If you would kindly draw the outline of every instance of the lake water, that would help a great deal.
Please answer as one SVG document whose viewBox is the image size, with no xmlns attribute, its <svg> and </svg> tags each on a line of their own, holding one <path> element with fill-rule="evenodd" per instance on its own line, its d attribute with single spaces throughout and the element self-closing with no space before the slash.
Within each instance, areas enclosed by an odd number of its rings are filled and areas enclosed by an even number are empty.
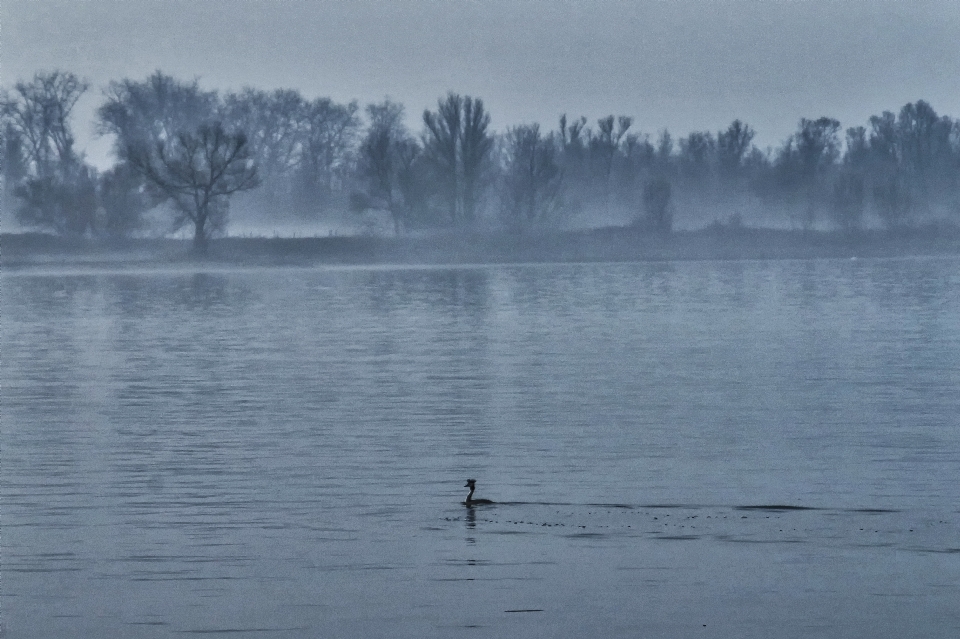
<svg viewBox="0 0 960 639">
<path fill-rule="evenodd" d="M 845 261 L 713 262 L 458 267 L 89 272 L 6 270 L 2 278 L 2 622 L 8 637 L 374 637 L 955 638 L 960 636 L 960 258 Z M 468 476 L 495 506 L 461 506 Z"/>
</svg>

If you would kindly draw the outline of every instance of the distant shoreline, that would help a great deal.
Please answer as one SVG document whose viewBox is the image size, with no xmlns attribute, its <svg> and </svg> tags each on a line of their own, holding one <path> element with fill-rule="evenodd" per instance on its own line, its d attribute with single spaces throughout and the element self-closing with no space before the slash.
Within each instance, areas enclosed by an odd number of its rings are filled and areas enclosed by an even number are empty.
<svg viewBox="0 0 960 639">
<path fill-rule="evenodd" d="M 212 240 L 206 255 L 194 255 L 190 240 L 156 239 L 134 239 L 114 241 L 59 237 L 45 234 L 0 234 L 0 267 L 16 270 L 36 267 L 75 266 L 112 268 L 205 265 L 234 266 L 417 265 L 712 260 L 758 260 L 889 257 L 960 255 L 960 227 L 938 226 L 892 231 L 871 230 L 850 234 L 838 232 L 760 229 L 744 227 L 713 226 L 706 229 L 660 235 L 633 228 L 615 228 L 522 235 L 499 233 L 451 233 L 393 238 L 355 237 L 271 238 L 229 237 Z"/>
</svg>

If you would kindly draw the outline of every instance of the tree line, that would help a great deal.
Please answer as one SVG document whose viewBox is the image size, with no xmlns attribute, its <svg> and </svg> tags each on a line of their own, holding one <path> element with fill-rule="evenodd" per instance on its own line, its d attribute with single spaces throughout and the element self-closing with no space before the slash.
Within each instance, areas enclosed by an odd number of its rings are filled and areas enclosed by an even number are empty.
<svg viewBox="0 0 960 639">
<path fill-rule="evenodd" d="M 796 131 L 777 147 L 761 150 L 754 144 L 755 130 L 738 119 L 721 131 L 696 131 L 675 140 L 666 129 L 654 136 L 636 130 L 633 117 L 608 115 L 595 121 L 561 116 L 555 130 L 543 130 L 539 124 L 516 125 L 496 134 L 482 99 L 450 93 L 422 113 L 420 131 L 408 129 L 403 105 L 388 99 L 362 107 L 355 101 L 343 105 L 328 98 L 309 99 L 294 89 L 218 92 L 157 72 L 142 80 L 111 81 L 96 112 L 96 131 L 113 139 L 114 167 L 97 172 L 76 149 L 69 116 L 90 85 L 70 72 L 39 72 L 0 93 L 4 206 L 12 206 L 21 225 L 60 234 L 123 237 L 143 232 L 147 212 L 163 211 L 170 232 L 190 227 L 198 250 L 226 227 L 231 197 L 266 220 L 283 215 L 313 221 L 336 214 L 376 211 L 389 219 L 395 233 L 442 228 L 498 228 L 511 233 L 528 233 L 574 225 L 621 225 L 666 234 L 681 216 L 689 226 L 723 223 L 840 229 L 849 233 L 871 226 L 899 229 L 932 221 L 960 222 L 960 121 L 939 114 L 923 100 L 871 117 L 867 125 L 843 129 L 837 119 L 801 118 Z"/>
</svg>

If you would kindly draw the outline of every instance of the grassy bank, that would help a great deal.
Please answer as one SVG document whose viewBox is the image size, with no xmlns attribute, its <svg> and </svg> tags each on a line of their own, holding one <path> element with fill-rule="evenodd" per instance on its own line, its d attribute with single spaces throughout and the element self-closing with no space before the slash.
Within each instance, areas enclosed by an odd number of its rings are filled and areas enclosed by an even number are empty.
<svg viewBox="0 0 960 639">
<path fill-rule="evenodd" d="M 960 229 L 953 227 L 931 227 L 896 231 L 868 231 L 855 234 L 832 232 L 738 228 L 717 226 L 706 229 L 661 235 L 634 229 L 615 228 L 533 235 L 447 233 L 421 237 L 386 238 L 352 237 L 283 238 L 223 238 L 212 241 L 205 256 L 194 255 L 190 241 L 165 239 L 141 239 L 110 242 L 36 234 L 5 234 L 0 237 L 0 264 L 6 268 L 61 265 L 110 266 L 156 266 L 197 263 L 232 265 L 424 264 L 634 261 L 737 259 L 794 259 L 944 255 L 960 255 Z"/>
</svg>

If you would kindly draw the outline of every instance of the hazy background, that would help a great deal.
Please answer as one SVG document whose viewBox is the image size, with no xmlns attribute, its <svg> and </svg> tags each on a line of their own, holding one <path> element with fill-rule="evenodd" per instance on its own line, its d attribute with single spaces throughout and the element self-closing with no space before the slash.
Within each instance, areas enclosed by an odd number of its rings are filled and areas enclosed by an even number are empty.
<svg viewBox="0 0 960 639">
<path fill-rule="evenodd" d="M 940 113 L 960 113 L 960 4 L 952 0 L 780 0 L 591 0 L 573 1 L 495 0 L 314 1 L 286 0 L 131 0 L 119 1 L 5 0 L 2 4 L 2 83 L 8 85 L 41 69 L 63 68 L 89 80 L 96 88 L 84 96 L 75 113 L 78 141 L 94 165 L 109 167 L 109 141 L 93 139 L 93 111 L 101 100 L 100 90 L 110 79 L 141 79 L 158 68 L 176 77 L 199 77 L 204 87 L 222 89 L 287 87 L 340 101 L 376 102 L 386 95 L 406 105 L 411 127 L 420 130 L 419 114 L 449 90 L 482 97 L 492 114 L 494 129 L 534 120 L 552 128 L 562 112 L 594 119 L 612 112 L 636 116 L 636 128 L 653 133 L 666 127 L 677 136 L 698 129 L 717 130 L 738 117 L 757 129 L 757 146 L 777 145 L 795 130 L 799 118 L 830 115 L 848 126 L 865 124 L 869 116 L 918 99 L 928 100 Z"/>
<path fill-rule="evenodd" d="M 3 549 L 3 637 L 162 637 L 178 633 L 299 637 L 392 635 L 400 638 L 469 637 L 685 637 L 806 639 L 819 636 L 960 638 L 960 260 L 956 256 L 810 260 L 705 260 L 427 267 L 237 268 L 206 261 L 141 262 L 134 252 L 91 253 L 90 266 L 71 267 L 56 243 L 34 263 L 0 269 Z M 674 152 L 630 165 L 614 143 L 600 149 L 623 163 L 624 184 L 595 169 L 603 155 L 589 153 L 565 175 L 568 192 L 583 191 L 583 218 L 623 245 L 674 241 L 636 216 L 666 211 L 675 184 L 676 229 L 717 228 L 712 237 L 770 249 L 735 220 L 768 228 L 862 229 L 867 212 L 905 236 L 928 220 L 960 220 L 960 189 L 954 115 L 960 114 L 960 0 L 660 1 L 411 0 L 390 2 L 2 0 L 2 85 L 58 68 L 92 82 L 75 112 L 74 129 L 90 163 L 108 168 L 110 141 L 93 139 L 94 112 L 109 80 L 142 80 L 155 70 L 225 93 L 247 85 L 367 104 L 388 95 L 404 105 L 413 135 L 447 90 L 482 98 L 497 132 L 526 121 L 554 129 L 558 116 L 635 115 L 632 132 L 717 132 L 738 117 L 757 130 L 756 145 L 786 150 L 698 174 Z M 39 212 L 68 213 L 61 237 L 124 237 L 140 227 L 98 225 L 103 202 L 135 219 L 137 195 L 144 176 L 91 170 L 68 152 L 24 169 L 17 185 L 38 184 Z M 273 199 L 264 187 L 231 201 L 230 232 L 267 237 L 288 220 L 298 233 L 348 211 L 351 195 L 370 192 L 370 180 L 345 161 L 347 178 L 335 193 L 329 165 L 312 172 L 303 196 Z M 830 116 L 851 127 L 920 99 L 932 103 L 905 109 L 880 142 L 931 150 L 892 162 L 864 131 L 861 163 L 839 164 L 840 124 L 812 122 L 832 144 L 792 146 L 799 119 Z M 445 210 L 425 187 L 423 229 L 460 232 L 457 242 L 473 241 L 464 186 Z M 486 245 L 566 247 L 518 227 Z M 476 477 L 490 508 L 463 508 L 465 477 Z M 36 237 L 4 235 L 4 246 L 35 246 Z M 605 246 L 582 233 L 568 246 Z M 292 170 L 274 184 L 293 184 Z"/>
</svg>

